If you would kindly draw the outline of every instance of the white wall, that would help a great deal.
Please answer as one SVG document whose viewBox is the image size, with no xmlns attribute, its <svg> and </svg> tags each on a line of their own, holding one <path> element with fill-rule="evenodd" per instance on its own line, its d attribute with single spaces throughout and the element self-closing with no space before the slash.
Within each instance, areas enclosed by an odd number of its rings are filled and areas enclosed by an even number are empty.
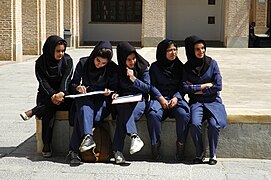
<svg viewBox="0 0 271 180">
<path fill-rule="evenodd" d="M 141 23 L 128 24 L 124 23 L 109 23 L 91 23 L 91 1 L 89 0 L 82 0 L 84 1 L 80 1 L 82 10 L 80 14 L 81 14 L 80 24 L 81 24 L 81 33 L 80 41 L 98 41 L 102 40 L 119 41 L 141 41 L 141 31 L 142 27 Z"/>
<path fill-rule="evenodd" d="M 184 40 L 187 36 L 192 35 L 197 35 L 206 40 L 223 41 L 224 18 L 223 14 L 224 14 L 223 0 L 216 0 L 216 5 L 208 5 L 208 0 L 167 0 L 167 27 L 166 31 L 167 33 L 167 37 L 176 40 Z M 208 24 L 208 16 L 215 16 L 215 24 Z"/>
</svg>

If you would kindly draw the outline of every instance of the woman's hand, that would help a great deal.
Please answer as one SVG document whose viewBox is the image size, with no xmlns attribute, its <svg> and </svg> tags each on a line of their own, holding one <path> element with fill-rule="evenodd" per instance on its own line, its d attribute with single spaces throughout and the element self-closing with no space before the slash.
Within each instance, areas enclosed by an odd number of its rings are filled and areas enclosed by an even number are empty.
<svg viewBox="0 0 271 180">
<path fill-rule="evenodd" d="M 175 97 L 173 97 L 169 102 L 169 103 L 168 107 L 171 108 L 175 107 L 177 105 L 178 101 L 179 100 Z"/>
<path fill-rule="evenodd" d="M 201 90 L 212 87 L 213 85 L 213 83 L 203 83 L 205 84 L 201 84 Z"/>
<path fill-rule="evenodd" d="M 51 98 L 52 102 L 57 105 L 60 105 L 63 101 L 64 103 L 64 95 L 66 95 L 62 92 L 58 92 L 60 93 L 54 94 Z"/>
<path fill-rule="evenodd" d="M 112 99 L 116 99 L 119 95 L 120 94 L 114 93 L 112 95 Z"/>
<path fill-rule="evenodd" d="M 80 85 L 76 87 L 76 91 L 78 91 L 78 92 L 83 94 L 87 93 L 87 89 L 84 85 Z"/>
<path fill-rule="evenodd" d="M 127 75 L 130 79 L 133 83 L 134 82 L 136 78 L 134 75 L 134 71 L 133 70 L 128 68 L 129 67 L 126 67 L 127 71 Z"/>
<path fill-rule="evenodd" d="M 105 96 L 109 96 L 111 93 L 111 91 L 109 89 L 105 88 L 105 93 L 104 94 Z"/>
<path fill-rule="evenodd" d="M 158 100 L 160 103 L 163 109 L 169 109 L 169 104 L 166 99 L 162 96 L 161 95 L 158 99 Z"/>
<path fill-rule="evenodd" d="M 213 86 L 213 83 L 203 83 L 205 84 L 201 84 L 201 90 L 194 93 L 195 94 L 204 94 L 202 90 L 209 88 Z"/>
</svg>

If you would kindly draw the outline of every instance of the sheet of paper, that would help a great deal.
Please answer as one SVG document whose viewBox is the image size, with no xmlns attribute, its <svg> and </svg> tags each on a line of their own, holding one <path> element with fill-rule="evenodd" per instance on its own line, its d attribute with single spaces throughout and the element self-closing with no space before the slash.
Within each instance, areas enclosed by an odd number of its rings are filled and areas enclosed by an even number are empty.
<svg viewBox="0 0 271 180">
<path fill-rule="evenodd" d="M 142 94 L 138 94 L 134 95 L 122 96 L 118 97 L 112 101 L 112 104 L 117 104 L 124 103 L 135 102 L 142 101 Z"/>
<path fill-rule="evenodd" d="M 99 94 L 103 94 L 106 92 L 104 91 L 92 91 L 94 92 L 89 92 L 84 94 L 80 94 L 70 95 L 65 96 L 65 98 L 76 98 L 85 96 L 89 96 Z M 110 91 L 108 92 L 112 92 L 114 91 Z"/>
</svg>

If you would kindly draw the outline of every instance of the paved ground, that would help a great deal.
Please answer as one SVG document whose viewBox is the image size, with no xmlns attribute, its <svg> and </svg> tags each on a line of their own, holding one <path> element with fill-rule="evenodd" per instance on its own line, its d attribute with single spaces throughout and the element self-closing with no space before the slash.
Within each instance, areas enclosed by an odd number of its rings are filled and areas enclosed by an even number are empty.
<svg viewBox="0 0 271 180">
<path fill-rule="evenodd" d="M 65 160 L 65 155 L 59 154 L 50 159 L 44 159 L 39 155 L 35 153 L 35 123 L 34 119 L 24 123 L 19 117 L 19 113 L 35 105 L 35 99 L 37 84 L 34 74 L 34 61 L 38 56 L 24 56 L 24 61 L 20 63 L 8 62 L 0 61 L 0 80 L 1 84 L 0 93 L 0 117 L 1 121 L 0 132 L 0 179 L 110 179 L 245 179 L 255 179 L 259 180 L 266 179 L 271 179 L 271 160 L 243 159 L 222 159 L 218 157 L 218 165 L 212 166 L 207 164 L 197 165 L 192 165 L 189 161 L 184 164 L 170 161 L 161 163 L 152 162 L 147 160 L 134 161 L 130 161 L 124 166 L 120 166 L 112 164 L 98 163 L 86 163 L 81 166 L 73 168 L 69 166 Z M 271 84 L 270 80 L 271 68 L 271 52 L 269 48 L 255 49 L 208 48 L 206 53 L 218 61 L 223 78 L 223 87 L 222 96 L 229 114 L 245 114 L 266 115 L 270 118 L 271 100 Z M 67 51 L 74 59 L 74 64 L 78 61 L 79 57 L 88 55 L 91 51 L 90 49 L 71 49 Z M 152 63 L 155 59 L 155 48 L 144 48 L 137 51 Z M 181 60 L 185 63 L 185 57 L 184 48 L 180 48 L 178 53 Z"/>
</svg>

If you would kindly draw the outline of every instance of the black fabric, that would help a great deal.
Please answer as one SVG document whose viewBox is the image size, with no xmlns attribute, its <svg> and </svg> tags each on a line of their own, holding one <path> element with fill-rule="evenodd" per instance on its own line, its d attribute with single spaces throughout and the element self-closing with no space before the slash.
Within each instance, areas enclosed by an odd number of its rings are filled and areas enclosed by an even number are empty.
<svg viewBox="0 0 271 180">
<path fill-rule="evenodd" d="M 159 68 L 161 69 L 163 74 L 169 78 L 178 79 L 182 76 L 182 68 L 179 68 L 183 66 L 182 62 L 180 61 L 178 57 L 176 57 L 176 59 L 172 61 L 171 61 L 166 58 L 167 49 L 172 43 L 177 49 L 177 45 L 171 40 L 167 39 L 165 39 L 158 44 L 156 53 L 156 57 Z"/>
<path fill-rule="evenodd" d="M 120 71 L 120 76 L 123 77 L 127 77 L 125 78 L 127 82 L 131 82 L 126 72 L 127 72 L 126 67 L 127 67 L 126 62 L 127 57 L 131 54 L 134 53 L 135 53 L 136 57 L 136 63 L 134 68 L 133 69 L 135 77 L 137 77 L 139 76 L 148 68 L 149 64 L 141 55 L 137 53 L 135 48 L 127 42 L 122 42 L 118 44 L 117 49 L 117 58 Z"/>
<path fill-rule="evenodd" d="M 204 40 L 198 37 L 193 35 L 194 36 L 190 36 L 185 39 L 185 47 L 187 59 L 187 61 L 185 65 L 186 69 L 193 72 L 195 74 L 199 76 L 202 76 L 208 69 L 210 65 L 212 59 L 209 57 L 205 55 L 204 56 L 202 59 L 197 58 L 195 54 L 194 47 L 195 44 L 199 43 L 203 43 L 205 51 L 206 51 L 206 44 Z"/>
<path fill-rule="evenodd" d="M 58 36 L 54 35 L 48 37 L 43 47 L 43 54 L 38 58 L 37 62 L 41 61 L 40 62 L 40 69 L 47 75 L 50 80 L 55 81 L 59 80 L 59 79 L 62 75 L 61 70 L 62 66 L 67 64 L 66 60 L 67 56 L 64 56 L 62 60 L 58 61 L 57 61 L 54 56 L 56 45 L 57 47 L 58 42 L 62 41 L 64 43 L 65 49 L 66 51 L 66 41 L 62 38 Z"/>
<path fill-rule="evenodd" d="M 112 52 L 112 46 L 110 42 L 108 41 L 100 41 L 95 47 L 88 58 L 84 66 L 83 73 L 83 80 L 85 84 L 90 84 L 88 85 L 95 84 L 104 84 L 106 80 L 106 75 L 108 72 L 106 71 L 109 71 L 107 65 L 100 68 L 96 68 L 95 63 L 94 65 L 94 60 L 97 56 L 100 50 L 104 48 L 105 49 L 110 49 Z M 108 60 L 111 61 L 111 59 Z"/>
</svg>

